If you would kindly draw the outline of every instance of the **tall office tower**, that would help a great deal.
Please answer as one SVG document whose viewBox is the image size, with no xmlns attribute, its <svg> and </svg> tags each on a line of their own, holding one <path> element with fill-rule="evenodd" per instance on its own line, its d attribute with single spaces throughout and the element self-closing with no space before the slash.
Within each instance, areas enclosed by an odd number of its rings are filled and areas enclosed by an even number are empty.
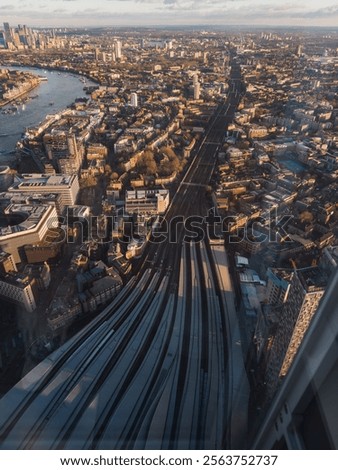
<svg viewBox="0 0 338 470">
<path fill-rule="evenodd" d="M 311 267 L 309 268 L 295 270 L 291 279 L 290 288 L 287 301 L 282 309 L 277 330 L 268 359 L 265 381 L 267 385 L 267 400 L 272 398 L 279 385 L 280 380 L 287 374 L 310 323 L 317 310 L 320 300 L 324 293 L 328 280 L 328 276 L 326 271 L 319 267 Z"/>
<path fill-rule="evenodd" d="M 3 24 L 4 30 L 6 34 L 10 34 L 10 26 L 8 22 L 4 22 Z"/>
<path fill-rule="evenodd" d="M 32 33 L 31 29 L 29 28 L 25 25 L 23 25 L 24 32 L 26 36 L 30 36 Z M 55 35 L 52 36 L 55 37 Z"/>
<path fill-rule="evenodd" d="M 198 75 L 196 72 L 193 76 L 193 85 L 195 85 L 200 82 L 198 80 Z"/>
<path fill-rule="evenodd" d="M 99 48 L 95 48 L 94 53 L 94 57 L 96 61 L 99 60 L 99 52 L 100 54 Z"/>
<path fill-rule="evenodd" d="M 115 44 L 115 53 L 116 59 L 120 59 L 122 56 L 122 42 L 119 40 L 117 40 Z"/>
<path fill-rule="evenodd" d="M 8 22 L 4 22 L 6 23 L 3 23 L 4 29 L 4 33 L 5 39 L 7 43 L 11 43 L 13 42 L 12 38 L 11 29 Z"/>
<path fill-rule="evenodd" d="M 19 37 L 19 41 L 21 45 L 28 46 L 28 41 L 26 31 L 26 27 L 23 25 L 18 25 L 18 28 L 17 33 Z"/>
<path fill-rule="evenodd" d="M 302 46 L 300 45 L 298 45 L 296 50 L 296 54 L 299 58 L 302 54 Z"/>
<path fill-rule="evenodd" d="M 7 45 L 4 33 L 0 31 L 0 48 L 5 48 Z"/>
<path fill-rule="evenodd" d="M 288 373 L 255 434 L 252 449 L 306 449 L 310 450 L 323 449 L 338 449 L 338 412 L 337 401 L 338 379 L 338 320 L 338 270 L 336 270 L 328 286 L 315 315 L 300 345 L 296 356 L 289 369 Z"/>
<path fill-rule="evenodd" d="M 200 83 L 198 82 L 196 83 L 195 83 L 193 87 L 194 95 L 194 100 L 199 100 L 200 98 Z"/>
<path fill-rule="evenodd" d="M 138 97 L 137 93 L 133 93 L 135 92 L 131 93 L 131 99 L 130 103 L 132 107 L 137 107 L 138 105 Z"/>
<path fill-rule="evenodd" d="M 13 42 L 16 48 L 20 49 L 22 45 L 21 43 L 21 39 L 19 34 L 16 29 L 12 34 Z"/>
<path fill-rule="evenodd" d="M 286 302 L 288 296 L 290 285 L 290 280 L 292 272 L 281 269 L 273 268 L 268 268 L 267 273 L 267 290 L 266 299 L 268 304 L 273 305 L 280 305 Z"/>
</svg>

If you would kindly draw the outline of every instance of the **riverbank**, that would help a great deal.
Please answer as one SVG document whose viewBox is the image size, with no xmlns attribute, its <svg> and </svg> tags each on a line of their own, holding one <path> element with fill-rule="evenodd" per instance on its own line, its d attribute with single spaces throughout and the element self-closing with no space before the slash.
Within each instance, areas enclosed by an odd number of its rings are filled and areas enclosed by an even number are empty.
<svg viewBox="0 0 338 470">
<path fill-rule="evenodd" d="M 0 84 L 3 91 L 0 100 L 0 108 L 5 106 L 18 100 L 29 93 L 40 85 L 43 80 L 43 77 L 38 76 L 28 73 L 12 71 L 3 68 L 0 72 Z"/>
<path fill-rule="evenodd" d="M 21 98 L 26 95 L 32 91 L 40 85 L 41 81 L 37 82 L 39 83 L 33 85 L 26 90 L 16 95 L 12 98 L 6 101 L 1 101 L 0 99 L 0 108 L 1 108 L 11 103 L 16 101 L 16 100 Z"/>
<path fill-rule="evenodd" d="M 0 67 L 7 67 L 28 68 L 50 72 L 55 72 L 61 74 L 69 74 L 80 79 L 83 78 L 93 83 L 93 87 L 95 85 L 101 86 L 102 84 L 98 78 L 89 74 L 85 71 L 79 70 L 70 66 L 66 67 L 62 66 L 54 66 L 46 64 L 33 63 L 29 64 L 19 62 L 19 61 L 7 59 L 0 62 Z M 5 58 L 0 55 L 0 60 Z"/>
<path fill-rule="evenodd" d="M 46 115 L 53 115 L 58 114 L 73 104 L 76 99 L 84 95 L 83 88 L 83 84 L 79 79 L 79 77 L 69 73 L 57 73 L 42 69 L 38 70 L 35 67 L 29 68 L 21 66 L 15 69 L 20 73 L 24 72 L 36 76 L 42 75 L 45 80 L 40 82 L 39 88 L 29 94 L 28 97 L 36 94 L 33 99 L 21 98 L 24 105 L 17 105 L 14 111 L 14 102 L 10 105 L 0 110 L 0 163 L 12 166 L 16 164 L 16 151 L 17 144 L 22 138 L 27 129 L 33 129 L 46 119 Z M 11 108 L 13 105 L 13 112 L 6 113 L 6 110 Z M 8 64 L 2 67 L 7 69 L 13 65 Z M 94 82 L 87 82 L 90 87 Z M 16 83 L 13 81 L 12 86 Z M 17 83 L 21 80 L 17 79 Z"/>
</svg>

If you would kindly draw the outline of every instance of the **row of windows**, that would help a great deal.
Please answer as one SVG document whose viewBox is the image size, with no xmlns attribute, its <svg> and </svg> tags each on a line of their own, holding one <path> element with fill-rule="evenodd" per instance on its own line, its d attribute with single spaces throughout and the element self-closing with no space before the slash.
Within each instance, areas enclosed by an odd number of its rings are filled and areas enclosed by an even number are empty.
<svg viewBox="0 0 338 470">
<path fill-rule="evenodd" d="M 0 287 L 0 295 L 7 297 L 20 302 L 26 304 L 27 300 L 28 300 L 31 306 L 35 305 L 35 300 L 31 293 L 31 288 L 32 287 L 28 286 L 22 289 L 13 285 L 1 282 Z"/>
</svg>

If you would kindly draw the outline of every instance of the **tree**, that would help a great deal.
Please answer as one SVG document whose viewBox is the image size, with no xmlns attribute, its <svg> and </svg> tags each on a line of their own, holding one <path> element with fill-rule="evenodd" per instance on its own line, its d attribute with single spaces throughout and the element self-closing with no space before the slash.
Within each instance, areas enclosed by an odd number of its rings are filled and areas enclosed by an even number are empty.
<svg viewBox="0 0 338 470">
<path fill-rule="evenodd" d="M 111 171 L 111 166 L 109 164 L 105 164 L 105 173 L 107 176 L 111 174 L 112 170 Z"/>
<path fill-rule="evenodd" d="M 166 157 L 160 162 L 160 166 L 159 170 L 162 175 L 171 175 L 172 173 L 180 171 L 181 166 L 180 161 L 175 152 L 171 147 L 167 146 L 163 146 L 160 150 L 160 152 Z"/>
<path fill-rule="evenodd" d="M 299 217 L 301 221 L 301 222 L 310 223 L 313 221 L 313 214 L 311 212 L 307 211 L 303 211 L 300 215 Z"/>
<path fill-rule="evenodd" d="M 175 153 L 171 147 L 167 146 L 164 146 L 160 148 L 160 152 L 166 155 L 170 159 L 172 159 L 177 158 Z"/>
<path fill-rule="evenodd" d="M 149 150 L 146 150 L 143 154 L 138 160 L 137 164 L 137 168 L 138 172 L 144 174 L 148 175 L 152 175 L 156 173 L 157 171 L 157 166 L 155 161 L 153 152 Z"/>
</svg>

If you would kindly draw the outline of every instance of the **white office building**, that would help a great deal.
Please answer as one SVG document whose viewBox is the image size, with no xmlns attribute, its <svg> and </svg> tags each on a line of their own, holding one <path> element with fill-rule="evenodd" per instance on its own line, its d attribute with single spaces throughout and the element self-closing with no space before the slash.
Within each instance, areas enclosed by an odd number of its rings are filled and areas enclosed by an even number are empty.
<svg viewBox="0 0 338 470">
<path fill-rule="evenodd" d="M 137 107 L 138 105 L 138 97 L 137 93 L 133 92 L 132 94 L 131 92 L 131 98 L 130 103 L 132 107 Z"/>
<path fill-rule="evenodd" d="M 66 205 L 75 205 L 79 189 L 79 182 L 77 174 L 68 175 L 56 174 L 57 175 L 39 174 L 24 174 L 19 177 L 16 177 L 14 184 L 7 190 L 12 193 L 30 194 L 44 194 L 48 193 L 61 195 L 60 210 L 62 210 Z"/>
<path fill-rule="evenodd" d="M 54 205 L 39 205 L 12 204 L 5 210 L 5 214 L 9 216 L 22 216 L 22 221 L 14 225 L 10 225 L 0 228 L 0 248 L 7 253 L 11 254 L 16 264 L 22 262 L 20 252 L 20 248 L 26 245 L 32 245 L 37 244 L 43 240 L 49 230 L 58 227 L 58 215 Z"/>
<path fill-rule="evenodd" d="M 168 190 L 158 189 L 152 190 L 142 190 L 126 191 L 125 209 L 127 213 L 131 214 L 135 213 L 152 215 L 163 214 L 169 205 L 170 196 Z"/>
<path fill-rule="evenodd" d="M 122 42 L 119 40 L 117 40 L 115 44 L 115 55 L 116 59 L 121 59 L 122 55 Z"/>
<path fill-rule="evenodd" d="M 194 100 L 199 100 L 200 98 L 200 83 L 198 82 L 193 85 L 194 96 Z"/>
</svg>

